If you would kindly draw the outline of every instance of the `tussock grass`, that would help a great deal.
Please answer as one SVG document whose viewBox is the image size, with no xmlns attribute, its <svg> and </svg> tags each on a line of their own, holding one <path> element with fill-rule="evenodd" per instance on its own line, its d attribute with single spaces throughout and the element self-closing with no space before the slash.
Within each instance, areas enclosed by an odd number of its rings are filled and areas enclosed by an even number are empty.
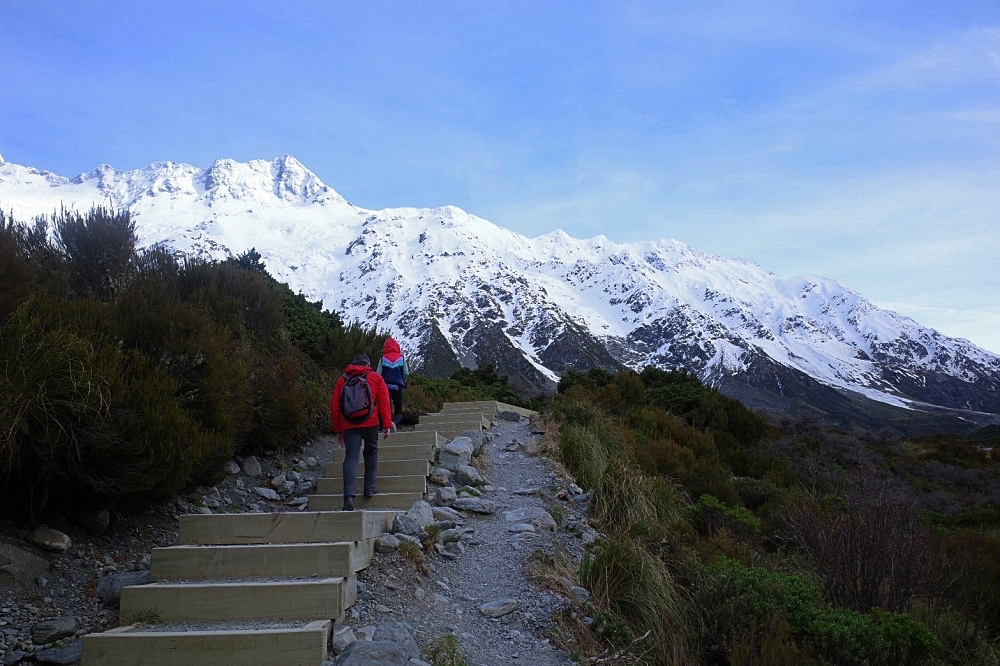
<svg viewBox="0 0 1000 666">
<path fill-rule="evenodd" d="M 154 609 L 148 609 L 144 610 L 139 610 L 128 612 L 119 616 L 119 626 L 125 626 L 136 625 L 143 626 L 160 622 L 161 618 L 160 614 Z"/>
<path fill-rule="evenodd" d="M 432 547 L 439 541 L 442 531 L 441 527 L 436 524 L 432 524 L 425 527 L 424 530 L 428 535 L 428 547 Z"/>
<path fill-rule="evenodd" d="M 430 645 L 426 650 L 433 666 L 466 666 L 466 661 L 460 656 L 458 641 L 454 635 L 450 634 L 446 634 L 438 637 L 432 641 Z"/>
<path fill-rule="evenodd" d="M 560 447 L 563 463 L 574 472 L 578 484 L 586 490 L 594 488 L 598 486 L 608 464 L 608 455 L 607 451 L 597 435 L 587 428 L 575 426 L 571 426 L 563 429 L 560 440 Z"/>
<path fill-rule="evenodd" d="M 581 579 L 604 612 L 602 628 L 614 644 L 626 645 L 650 631 L 649 638 L 638 645 L 652 664 L 686 664 L 691 662 L 689 644 L 689 631 L 686 620 L 686 604 L 664 563 L 646 550 L 641 544 L 626 537 L 612 537 L 603 541 L 585 557 L 581 570 Z"/>
</svg>

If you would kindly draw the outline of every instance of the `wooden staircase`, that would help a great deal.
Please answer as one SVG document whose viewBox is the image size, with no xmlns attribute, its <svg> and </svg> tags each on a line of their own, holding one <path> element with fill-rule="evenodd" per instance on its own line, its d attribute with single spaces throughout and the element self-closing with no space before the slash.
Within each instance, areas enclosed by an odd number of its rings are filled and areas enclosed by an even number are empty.
<svg viewBox="0 0 1000 666">
<path fill-rule="evenodd" d="M 462 432 L 489 428 L 504 404 L 492 402 L 447 404 L 441 413 L 422 417 L 416 431 L 395 433 L 379 443 L 378 494 L 371 498 L 357 497 L 358 511 L 341 512 L 343 449 L 337 450 L 317 485 L 318 494 L 309 498 L 308 512 L 184 515 L 180 517 L 179 546 L 152 549 L 151 584 L 122 589 L 120 618 L 136 623 L 83 637 L 84 666 L 317 666 L 327 658 L 327 648 L 333 626 L 357 599 L 356 573 L 370 565 L 376 537 L 390 530 L 395 515 L 426 495 L 426 476 L 442 445 Z M 359 467 L 359 487 L 363 485 L 364 462 Z"/>
</svg>

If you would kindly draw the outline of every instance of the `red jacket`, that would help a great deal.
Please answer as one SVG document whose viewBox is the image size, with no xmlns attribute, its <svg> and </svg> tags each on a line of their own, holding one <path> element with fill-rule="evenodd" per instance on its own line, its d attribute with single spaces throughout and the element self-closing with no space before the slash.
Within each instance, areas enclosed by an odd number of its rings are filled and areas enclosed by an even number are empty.
<svg viewBox="0 0 1000 666">
<path fill-rule="evenodd" d="M 352 377 L 367 373 L 367 380 L 371 388 L 374 402 L 374 411 L 364 422 L 358 423 L 351 422 L 344 418 L 340 409 L 340 397 L 345 381 L 343 375 L 339 378 L 334 388 L 331 401 L 331 419 L 334 434 L 342 434 L 346 429 L 378 427 L 385 429 L 392 423 L 392 417 L 391 404 L 387 388 L 381 376 L 371 368 L 367 366 L 348 365 L 344 373 Z"/>
</svg>

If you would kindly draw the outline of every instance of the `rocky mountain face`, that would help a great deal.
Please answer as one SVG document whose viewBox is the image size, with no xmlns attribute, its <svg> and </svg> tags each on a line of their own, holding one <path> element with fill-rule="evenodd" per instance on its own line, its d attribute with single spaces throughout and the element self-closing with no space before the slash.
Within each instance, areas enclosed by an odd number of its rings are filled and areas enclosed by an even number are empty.
<svg viewBox="0 0 1000 666">
<path fill-rule="evenodd" d="M 219 161 L 206 169 L 166 161 L 128 172 L 104 166 L 71 179 L 11 163 L 0 163 L 0 205 L 22 219 L 51 212 L 61 205 L 83 209 L 100 202 L 133 211 L 143 243 L 166 243 L 186 253 L 219 259 L 256 246 L 273 275 L 346 316 L 388 329 L 398 336 L 415 367 L 444 376 L 458 367 L 492 363 L 525 395 L 550 391 L 566 369 L 642 367 L 684 368 L 752 406 L 784 413 L 840 415 L 852 422 L 877 424 L 908 416 L 947 413 L 977 423 L 1000 415 L 1000 358 L 964 340 L 947 337 L 912 320 L 881 309 L 833 280 L 810 277 L 782 278 L 750 262 L 707 255 L 674 240 L 618 244 L 601 237 L 579 241 L 560 231 L 529 239 L 453 207 L 367 210 L 353 206 L 289 155 L 270 161 Z"/>
</svg>

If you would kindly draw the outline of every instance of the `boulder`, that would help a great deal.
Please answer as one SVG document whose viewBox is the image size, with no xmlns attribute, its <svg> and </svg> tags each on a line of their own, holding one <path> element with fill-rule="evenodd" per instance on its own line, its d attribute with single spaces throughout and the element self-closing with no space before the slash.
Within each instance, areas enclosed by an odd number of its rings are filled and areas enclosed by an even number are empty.
<svg viewBox="0 0 1000 666">
<path fill-rule="evenodd" d="M 455 476 L 457 481 L 462 484 L 470 486 L 478 486 L 484 484 L 484 479 L 483 478 L 477 469 L 469 465 L 462 465 L 457 467 Z"/>
<path fill-rule="evenodd" d="M 241 467 L 244 474 L 248 476 L 255 477 L 262 475 L 262 469 L 258 459 L 254 456 L 249 456 L 243 460 Z"/>
<path fill-rule="evenodd" d="M 272 478 L 270 482 L 270 487 L 276 491 L 280 491 L 286 482 L 286 476 L 282 473 Z"/>
<path fill-rule="evenodd" d="M 422 528 L 426 527 L 434 523 L 435 519 L 433 513 L 433 509 L 430 504 L 421 500 L 414 503 L 405 515 L 416 522 Z"/>
<path fill-rule="evenodd" d="M 459 436 L 447 443 L 442 449 L 440 453 L 440 466 L 453 472 L 460 466 L 469 464 L 474 450 L 471 438 Z"/>
<path fill-rule="evenodd" d="M 56 640 L 74 635 L 79 627 L 76 617 L 67 616 L 54 619 L 46 620 L 38 622 L 31 630 L 32 642 L 38 645 L 42 645 L 56 641 Z"/>
<path fill-rule="evenodd" d="M 36 584 L 36 580 L 48 571 L 49 567 L 48 561 L 29 552 L 12 545 L 0 542 L 0 587 L 9 581 L 20 587 L 33 588 Z"/>
<path fill-rule="evenodd" d="M 115 573 L 100 577 L 97 581 L 96 594 L 106 607 L 113 608 L 119 603 L 122 588 L 126 586 L 147 584 L 151 582 L 151 575 L 149 571 L 143 570 L 134 572 Z"/>
<path fill-rule="evenodd" d="M 558 525 L 552 516 L 546 512 L 531 521 L 531 524 L 541 531 L 557 532 L 558 528 Z"/>
<path fill-rule="evenodd" d="M 441 532 L 439 536 L 440 542 L 444 544 L 452 543 L 460 541 L 462 536 L 462 531 L 455 528 L 447 529 Z"/>
<path fill-rule="evenodd" d="M 340 655 L 353 643 L 357 641 L 357 637 L 351 628 L 341 624 L 337 624 L 332 641 L 332 650 L 335 655 Z"/>
<path fill-rule="evenodd" d="M 412 636 L 412 626 L 405 622 L 389 622 L 379 626 L 376 631 L 373 638 L 374 641 L 387 641 L 395 643 L 403 647 L 406 651 L 407 657 L 411 659 L 419 659 L 421 655 L 419 649 Z"/>
<path fill-rule="evenodd" d="M 435 519 L 439 521 L 444 521 L 448 520 L 455 521 L 460 521 L 463 515 L 451 507 L 435 507 L 433 511 Z"/>
<path fill-rule="evenodd" d="M 516 412 L 508 410 L 499 412 L 498 417 L 501 419 L 512 422 L 519 422 L 522 418 L 520 414 Z"/>
<path fill-rule="evenodd" d="M 447 486 L 450 482 L 450 472 L 443 468 L 434 468 L 428 476 L 428 481 L 432 484 L 440 486 Z"/>
<path fill-rule="evenodd" d="M 473 447 L 473 451 L 472 455 L 477 457 L 481 456 L 486 443 L 486 439 L 483 435 L 482 431 L 473 430 L 469 430 L 460 434 L 460 437 L 464 437 L 469 439 Z"/>
<path fill-rule="evenodd" d="M 34 530 L 28 538 L 29 542 L 45 550 L 58 553 L 66 553 L 72 547 L 72 542 L 69 536 L 57 530 L 49 528 L 44 526 L 40 526 Z"/>
<path fill-rule="evenodd" d="M 106 509 L 85 509 L 77 512 L 77 521 L 81 526 L 90 531 L 99 534 L 103 534 L 107 529 L 110 523 L 110 512 Z"/>
<path fill-rule="evenodd" d="M 536 529 L 534 525 L 527 523 L 515 523 L 509 527 L 509 532 L 516 533 L 523 533 L 525 532 L 532 533 L 536 531 Z"/>
<path fill-rule="evenodd" d="M 497 618 L 502 617 L 516 610 L 518 606 L 518 602 L 513 599 L 499 599 L 485 603 L 479 607 L 480 614 L 490 618 Z"/>
<path fill-rule="evenodd" d="M 375 641 L 359 640 L 349 644 L 336 663 L 339 666 L 409 666 L 409 658 L 406 646 L 390 641 Z"/>
<path fill-rule="evenodd" d="M 580 603 L 589 603 L 592 601 L 592 597 L 589 591 L 585 588 L 578 586 L 571 586 L 570 591 L 576 601 Z"/>
<path fill-rule="evenodd" d="M 83 645 L 83 640 L 74 640 L 64 647 L 51 648 L 35 652 L 34 656 L 36 661 L 43 663 L 68 665 L 77 663 L 82 659 Z"/>
<path fill-rule="evenodd" d="M 460 497 L 452 504 L 452 508 L 459 510 L 482 514 L 491 514 L 495 512 L 497 508 L 493 502 L 482 498 L 472 497 Z"/>
<path fill-rule="evenodd" d="M 256 487 L 252 490 L 260 497 L 274 501 L 280 500 L 282 498 L 274 490 L 270 488 L 260 487 Z"/>
<path fill-rule="evenodd" d="M 457 497 L 455 489 L 450 486 L 439 487 L 435 492 L 436 499 L 439 504 L 446 506 L 451 504 Z"/>
<path fill-rule="evenodd" d="M 233 475 L 238 474 L 241 470 L 240 465 L 234 461 L 228 461 L 224 466 L 224 472 L 228 475 Z"/>
<path fill-rule="evenodd" d="M 0 659 L 0 663 L 4 666 L 10 666 L 21 662 L 27 655 L 27 653 L 21 650 L 13 650 L 8 652 Z"/>
<path fill-rule="evenodd" d="M 400 545 L 400 540 L 395 536 L 391 534 L 382 534 L 376 542 L 375 547 L 377 552 L 385 554 L 391 553 L 398 549 Z"/>
<path fill-rule="evenodd" d="M 425 532 L 423 529 L 416 521 L 404 514 L 397 514 L 394 518 L 391 530 L 392 534 L 397 535 L 403 534 L 404 535 L 417 536 Z"/>
</svg>

